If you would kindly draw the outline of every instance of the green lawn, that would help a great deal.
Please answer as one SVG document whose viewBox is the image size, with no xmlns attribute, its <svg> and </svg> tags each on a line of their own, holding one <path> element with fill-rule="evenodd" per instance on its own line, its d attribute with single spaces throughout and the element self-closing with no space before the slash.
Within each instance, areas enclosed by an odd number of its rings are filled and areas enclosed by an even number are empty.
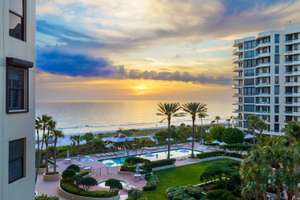
<svg viewBox="0 0 300 200">
<path fill-rule="evenodd" d="M 230 161 L 228 160 L 218 160 L 214 161 L 211 161 L 195 164 L 179 167 L 172 169 L 164 170 L 156 173 L 159 179 L 159 183 L 156 191 L 146 192 L 145 191 L 145 196 L 150 200 L 167 200 L 166 193 L 166 189 L 170 187 L 175 186 L 194 185 L 200 183 L 199 177 L 202 172 L 213 163 L 220 163 L 220 165 L 225 164 L 223 163 Z"/>
</svg>

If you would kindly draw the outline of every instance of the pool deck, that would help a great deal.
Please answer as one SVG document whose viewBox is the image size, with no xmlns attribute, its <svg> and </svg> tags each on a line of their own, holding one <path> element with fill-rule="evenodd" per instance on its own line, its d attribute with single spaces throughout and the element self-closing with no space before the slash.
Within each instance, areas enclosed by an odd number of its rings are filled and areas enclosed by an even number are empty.
<svg viewBox="0 0 300 200">
<path fill-rule="evenodd" d="M 146 148 L 143 150 L 137 151 L 123 152 L 119 152 L 112 154 L 98 154 L 86 156 L 76 157 L 70 158 L 69 160 L 63 159 L 59 159 L 57 162 L 59 172 L 65 171 L 63 170 L 71 164 L 79 165 L 83 169 L 87 169 L 91 171 L 90 175 L 95 178 L 98 182 L 112 178 L 126 181 L 130 186 L 141 189 L 146 183 L 146 181 L 142 179 L 137 179 L 131 174 L 127 174 L 119 173 L 119 167 L 109 167 L 98 161 L 98 160 L 109 159 L 118 157 L 131 156 L 139 155 L 145 153 L 153 153 L 166 150 L 166 146 L 158 148 Z M 46 194 L 52 196 L 59 196 L 59 199 L 65 200 L 64 198 L 60 197 L 57 192 L 57 188 L 59 181 L 50 182 L 46 182 L 42 180 L 42 176 L 40 174 L 36 185 L 36 191 L 40 194 Z M 197 160 L 191 159 L 186 156 L 186 157 L 177 158 L 175 165 L 180 166 L 197 163 Z M 195 144 L 195 151 L 208 152 L 219 150 L 218 147 L 214 147 L 197 144 Z M 186 144 L 182 145 L 176 145 L 172 146 L 172 150 L 184 148 L 189 149 L 191 148 L 190 144 Z M 121 190 L 121 200 L 128 198 L 126 190 Z"/>
</svg>

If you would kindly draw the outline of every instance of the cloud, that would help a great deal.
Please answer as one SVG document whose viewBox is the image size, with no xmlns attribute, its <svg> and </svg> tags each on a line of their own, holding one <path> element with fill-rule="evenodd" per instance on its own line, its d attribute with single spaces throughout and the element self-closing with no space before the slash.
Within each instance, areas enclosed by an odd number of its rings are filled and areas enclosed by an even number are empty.
<svg viewBox="0 0 300 200">
<path fill-rule="evenodd" d="M 55 74 L 60 74 L 72 76 L 108 76 L 112 75 L 113 71 L 110 62 L 105 59 L 100 57 L 96 58 L 87 55 L 81 54 L 75 54 L 64 52 L 58 49 L 39 49 L 37 56 L 37 65 L 40 70 L 48 72 Z"/>
</svg>

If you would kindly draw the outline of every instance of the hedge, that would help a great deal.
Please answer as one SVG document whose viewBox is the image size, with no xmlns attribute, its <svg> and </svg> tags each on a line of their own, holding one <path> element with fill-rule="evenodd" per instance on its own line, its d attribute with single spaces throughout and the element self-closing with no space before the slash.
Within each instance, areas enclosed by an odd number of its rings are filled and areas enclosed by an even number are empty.
<svg viewBox="0 0 300 200">
<path fill-rule="evenodd" d="M 143 187 L 143 191 L 151 191 L 156 190 L 158 182 L 158 179 L 156 175 L 152 174 L 150 174 L 147 178 L 147 182 L 145 186 Z"/>
<path fill-rule="evenodd" d="M 235 151 L 249 151 L 252 147 L 252 145 L 248 144 L 236 143 L 238 144 L 229 144 L 222 146 L 222 148 Z"/>
<path fill-rule="evenodd" d="M 87 191 L 82 189 L 78 187 L 74 184 L 69 182 L 63 181 L 61 181 L 60 184 L 61 188 L 67 192 L 77 195 L 81 196 L 90 197 L 98 197 L 102 198 L 109 197 L 113 197 L 118 195 L 118 192 L 116 191 Z"/>
<path fill-rule="evenodd" d="M 238 158 L 244 158 L 244 155 L 237 153 L 232 153 L 221 151 L 216 151 L 214 152 L 209 152 L 198 154 L 197 153 L 197 158 L 201 159 L 213 157 L 222 156 L 226 156 Z"/>
<path fill-rule="evenodd" d="M 173 165 L 176 161 L 176 159 L 162 159 L 164 160 L 151 161 L 150 165 L 153 169 L 154 168 L 160 167 L 168 165 Z"/>
</svg>

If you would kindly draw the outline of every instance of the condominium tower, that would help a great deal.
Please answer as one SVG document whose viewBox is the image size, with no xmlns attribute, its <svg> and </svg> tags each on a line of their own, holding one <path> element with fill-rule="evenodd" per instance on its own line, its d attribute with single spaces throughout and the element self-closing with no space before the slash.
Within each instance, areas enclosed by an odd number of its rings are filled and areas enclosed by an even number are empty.
<svg viewBox="0 0 300 200">
<path fill-rule="evenodd" d="M 236 105 L 237 123 L 240 128 L 246 130 L 248 126 L 247 119 L 249 115 L 257 115 L 267 123 L 269 133 L 280 133 L 288 121 L 295 120 L 300 120 L 300 25 L 289 25 L 283 29 L 276 31 L 259 32 L 256 36 L 239 39 L 234 41 L 234 78 L 233 76 L 236 101 L 233 103 Z"/>
<path fill-rule="evenodd" d="M 32 200 L 34 192 L 34 174 L 35 170 L 34 162 L 35 158 L 34 121 L 35 114 L 34 91 L 34 76 L 35 50 L 35 0 L 1 0 L 0 3 L 0 200 Z"/>
</svg>

